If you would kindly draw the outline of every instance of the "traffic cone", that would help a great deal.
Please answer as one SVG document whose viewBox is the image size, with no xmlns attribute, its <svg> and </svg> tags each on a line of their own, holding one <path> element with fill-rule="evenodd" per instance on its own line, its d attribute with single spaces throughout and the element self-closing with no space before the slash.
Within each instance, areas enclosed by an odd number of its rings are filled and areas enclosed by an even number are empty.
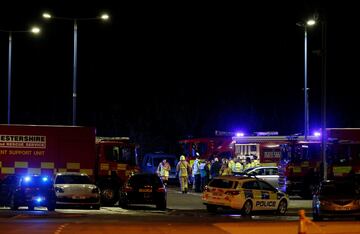
<svg viewBox="0 0 360 234">
<path fill-rule="evenodd" d="M 305 211 L 303 210 L 299 210 L 298 215 L 299 213 L 299 219 L 298 234 L 306 234 L 307 230 L 306 226 L 307 220 L 307 218 L 305 216 Z"/>
</svg>

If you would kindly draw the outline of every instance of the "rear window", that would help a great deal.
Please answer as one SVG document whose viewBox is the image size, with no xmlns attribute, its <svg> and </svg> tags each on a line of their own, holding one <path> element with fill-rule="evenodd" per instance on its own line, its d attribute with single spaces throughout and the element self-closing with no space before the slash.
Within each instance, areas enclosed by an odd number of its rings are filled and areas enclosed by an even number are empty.
<svg viewBox="0 0 360 234">
<path fill-rule="evenodd" d="M 89 177 L 84 175 L 60 175 L 62 176 L 57 176 L 56 179 L 55 184 L 92 184 L 92 183 Z"/>
<path fill-rule="evenodd" d="M 146 185 L 150 185 L 154 187 L 161 187 L 162 185 L 162 183 L 159 177 L 155 175 L 133 175 L 129 180 L 128 184 L 132 187 L 142 186 Z"/>
<path fill-rule="evenodd" d="M 350 184 L 342 183 L 336 183 L 338 184 L 333 184 L 323 185 L 320 192 L 321 195 L 331 196 L 336 195 L 349 195 L 358 196 L 359 194 L 359 189 L 358 189 L 353 185 L 349 183 Z"/>
<path fill-rule="evenodd" d="M 233 188 L 234 183 L 235 181 L 223 179 L 213 179 L 209 184 L 209 186 L 219 188 Z"/>
</svg>

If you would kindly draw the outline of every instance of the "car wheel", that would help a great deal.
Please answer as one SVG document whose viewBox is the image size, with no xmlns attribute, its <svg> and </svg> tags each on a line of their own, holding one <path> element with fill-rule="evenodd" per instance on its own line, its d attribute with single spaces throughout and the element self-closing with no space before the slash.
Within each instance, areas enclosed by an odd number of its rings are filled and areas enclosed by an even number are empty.
<svg viewBox="0 0 360 234">
<path fill-rule="evenodd" d="M 208 212 L 216 213 L 218 207 L 214 205 L 210 205 L 208 204 L 207 203 L 206 208 Z"/>
<path fill-rule="evenodd" d="M 242 214 L 245 216 L 247 216 L 251 214 L 252 210 L 252 202 L 249 200 L 247 200 L 243 206 L 242 210 Z"/>
<path fill-rule="evenodd" d="M 159 202 L 156 204 L 156 209 L 162 210 L 166 210 L 166 205 L 167 207 L 166 200 Z"/>
<path fill-rule="evenodd" d="M 101 200 L 102 204 L 110 206 L 113 206 L 116 202 L 118 198 L 117 190 L 115 188 L 111 187 L 106 187 L 101 190 Z"/>
<path fill-rule="evenodd" d="M 276 213 L 279 215 L 285 215 L 287 211 L 287 201 L 284 199 L 280 201 L 278 208 Z"/>
</svg>

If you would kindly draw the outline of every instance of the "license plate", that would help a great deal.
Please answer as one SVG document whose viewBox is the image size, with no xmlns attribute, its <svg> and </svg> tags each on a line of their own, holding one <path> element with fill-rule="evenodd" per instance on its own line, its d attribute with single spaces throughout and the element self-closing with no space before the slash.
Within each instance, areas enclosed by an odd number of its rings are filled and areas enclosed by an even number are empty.
<svg viewBox="0 0 360 234">
<path fill-rule="evenodd" d="M 72 199 L 86 199 L 86 197 L 84 196 L 72 196 Z"/>
<path fill-rule="evenodd" d="M 139 192 L 143 192 L 147 193 L 152 192 L 152 189 L 139 189 Z"/>
</svg>

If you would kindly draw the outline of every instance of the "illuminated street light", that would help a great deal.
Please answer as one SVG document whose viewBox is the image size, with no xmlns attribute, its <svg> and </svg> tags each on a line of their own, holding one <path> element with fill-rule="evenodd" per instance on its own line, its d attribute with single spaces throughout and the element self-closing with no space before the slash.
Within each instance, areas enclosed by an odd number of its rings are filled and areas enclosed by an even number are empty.
<svg viewBox="0 0 360 234">
<path fill-rule="evenodd" d="M 309 19 L 306 23 L 302 22 L 295 24 L 298 26 L 303 28 L 304 30 L 304 138 L 306 141 L 309 134 L 309 111 L 308 94 L 308 90 L 307 71 L 307 31 L 308 27 L 310 27 L 316 24 L 316 21 L 313 19 Z"/>
<path fill-rule="evenodd" d="M 101 20 L 105 21 L 109 20 L 109 15 L 104 13 L 98 17 L 90 18 L 76 18 L 62 17 L 54 16 L 47 12 L 44 12 L 42 15 L 43 18 L 48 20 L 51 19 L 60 20 L 73 21 L 73 42 L 74 46 L 73 53 L 73 91 L 72 96 L 73 100 L 72 115 L 72 125 L 76 125 L 76 110 L 77 90 L 77 21 Z"/>
<path fill-rule="evenodd" d="M 0 30 L 0 32 L 7 33 L 8 33 L 9 37 L 8 42 L 9 40 L 8 53 L 8 99 L 7 122 L 9 126 L 11 122 L 11 79 L 12 59 L 12 35 L 18 33 L 26 33 L 39 34 L 41 30 L 40 29 L 39 27 L 33 27 L 29 30 Z"/>
</svg>

